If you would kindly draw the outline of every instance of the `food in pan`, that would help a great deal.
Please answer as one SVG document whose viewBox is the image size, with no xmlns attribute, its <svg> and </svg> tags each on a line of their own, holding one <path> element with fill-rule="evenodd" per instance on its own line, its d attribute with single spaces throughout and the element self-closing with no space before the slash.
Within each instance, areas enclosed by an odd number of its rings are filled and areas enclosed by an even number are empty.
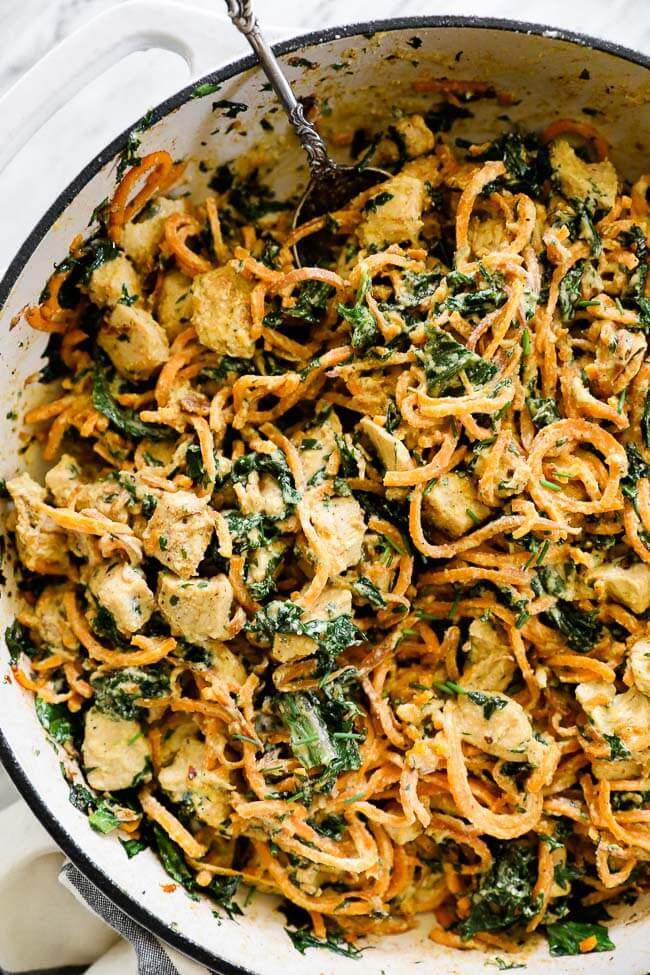
<svg viewBox="0 0 650 975">
<path fill-rule="evenodd" d="M 25 319 L 50 336 L 43 378 L 59 384 L 24 417 L 49 467 L 41 483 L 23 471 L 6 483 L 6 512 L 17 546 L 23 607 L 7 634 L 17 682 L 34 693 L 39 716 L 65 755 L 79 758 L 86 782 L 73 778 L 72 796 L 102 833 L 117 829 L 129 856 L 151 844 L 176 883 L 207 894 L 233 914 L 243 910 L 237 888 L 273 892 L 285 898 L 296 947 L 325 946 L 353 956 L 363 935 L 400 933 L 427 914 L 431 939 L 444 945 L 509 951 L 543 930 L 555 955 L 608 950 L 607 906 L 646 889 L 650 836 L 650 400 L 647 176 L 629 187 L 615 171 L 604 139 L 589 126 L 560 119 L 538 133 L 507 132 L 484 144 L 460 144 L 420 114 L 397 118 L 363 156 L 395 174 L 339 211 L 292 231 L 290 204 L 278 200 L 253 169 L 219 166 L 201 199 L 184 194 L 184 169 L 163 150 L 128 162 L 112 200 L 97 208 L 89 238 L 77 238 Z M 324 233 L 321 266 L 295 268 L 291 248 L 299 238 Z"/>
</svg>

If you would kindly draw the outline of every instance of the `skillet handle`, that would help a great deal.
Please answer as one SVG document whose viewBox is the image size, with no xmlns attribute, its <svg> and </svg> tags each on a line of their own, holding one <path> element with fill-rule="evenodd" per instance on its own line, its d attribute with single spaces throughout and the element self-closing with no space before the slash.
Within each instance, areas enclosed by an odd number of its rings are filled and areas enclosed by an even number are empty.
<svg viewBox="0 0 650 975">
<path fill-rule="evenodd" d="M 17 153 L 43 125 L 74 93 L 131 53 L 152 48 L 160 48 L 179 54 L 188 64 L 192 77 L 198 77 L 219 64 L 245 53 L 246 44 L 234 37 L 226 19 L 204 10 L 159 0 L 129 0 L 95 17 L 61 42 L 20 78 L 0 100 L 0 174 Z"/>
</svg>

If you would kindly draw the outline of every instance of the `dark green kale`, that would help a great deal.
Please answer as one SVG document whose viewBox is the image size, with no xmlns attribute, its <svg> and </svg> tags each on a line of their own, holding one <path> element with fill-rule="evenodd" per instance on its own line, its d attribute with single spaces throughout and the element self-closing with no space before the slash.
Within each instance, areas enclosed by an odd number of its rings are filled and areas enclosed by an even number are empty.
<svg viewBox="0 0 650 975">
<path fill-rule="evenodd" d="M 26 654 L 28 657 L 33 658 L 39 653 L 32 641 L 28 631 L 29 630 L 16 620 L 10 626 L 5 629 L 5 640 L 10 657 L 13 662 L 17 661 L 22 653 Z"/>
<path fill-rule="evenodd" d="M 624 297 L 624 304 L 630 305 L 638 311 L 641 326 L 646 331 L 650 329 L 650 300 L 645 295 L 646 286 L 650 265 L 647 242 L 644 230 L 639 225 L 634 225 L 627 233 L 622 235 L 625 243 L 634 247 L 638 263 L 630 280 L 627 291 Z"/>
<path fill-rule="evenodd" d="M 416 307 L 434 294 L 441 281 L 442 275 L 440 271 L 430 271 L 416 272 L 407 270 L 403 274 L 399 284 L 398 307 L 405 308 Z"/>
<path fill-rule="evenodd" d="M 92 628 L 96 635 L 105 639 L 116 647 L 127 646 L 128 642 L 119 631 L 114 617 L 112 613 L 102 605 L 98 604 L 96 613 L 92 621 Z"/>
<path fill-rule="evenodd" d="M 61 746 L 67 742 L 73 742 L 79 738 L 79 724 L 78 717 L 71 712 L 64 703 L 50 703 L 37 696 L 35 700 L 35 710 L 40 723 L 51 738 Z"/>
<path fill-rule="evenodd" d="M 49 335 L 45 349 L 41 357 L 46 361 L 39 373 L 39 382 L 44 383 L 52 382 L 66 375 L 67 369 L 61 357 L 61 353 L 62 335 L 58 333 L 53 333 Z"/>
<path fill-rule="evenodd" d="M 94 830 L 103 834 L 107 834 L 118 828 L 122 825 L 122 821 L 115 814 L 111 802 L 102 799 L 96 806 L 94 810 L 89 814 L 88 818 L 91 826 Z"/>
<path fill-rule="evenodd" d="M 263 580 L 256 582 L 247 579 L 247 585 L 252 598 L 258 602 L 264 602 L 271 595 L 277 592 L 277 587 L 275 577 L 276 571 L 282 560 L 282 554 L 281 552 L 274 555 L 267 561 L 265 569 L 265 576 Z M 250 577 L 250 563 L 247 569 Z"/>
<path fill-rule="evenodd" d="M 340 473 L 345 478 L 359 476 L 359 460 L 357 454 L 344 437 L 334 434 L 337 447 L 340 455 L 341 464 Z"/>
<path fill-rule="evenodd" d="M 364 576 L 360 576 L 353 584 L 353 590 L 359 597 L 368 601 L 373 608 L 379 609 L 385 607 L 385 600 L 377 586 Z"/>
<path fill-rule="evenodd" d="M 233 173 L 228 164 L 225 163 L 218 166 L 208 184 L 210 188 L 219 193 L 224 193 L 228 191 L 233 184 L 235 178 Z"/>
<path fill-rule="evenodd" d="M 240 876 L 226 877 L 215 876 L 207 887 L 201 887 L 196 883 L 193 871 L 188 867 L 181 849 L 157 823 L 152 823 L 153 845 L 157 851 L 165 870 L 174 881 L 180 885 L 196 900 L 197 892 L 206 895 L 221 908 L 231 918 L 236 915 L 242 915 L 243 911 L 234 899 L 241 881 Z"/>
<path fill-rule="evenodd" d="M 550 397 L 532 396 L 527 397 L 526 403 L 530 412 L 533 423 L 538 430 L 561 419 L 560 412 L 554 399 Z"/>
<path fill-rule="evenodd" d="M 645 478 L 650 477 L 650 464 L 646 462 L 639 449 L 633 442 L 629 442 L 625 446 L 628 464 L 628 469 L 626 474 L 621 481 L 621 491 L 632 503 L 636 511 L 637 508 L 638 492 L 638 480 Z"/>
<path fill-rule="evenodd" d="M 258 169 L 254 169 L 242 179 L 234 181 L 231 187 L 229 202 L 246 220 L 254 223 L 267 214 L 285 211 L 292 208 L 292 202 L 282 202 L 275 200 L 272 190 L 260 182 Z"/>
<path fill-rule="evenodd" d="M 583 611 L 576 608 L 570 602 L 558 599 L 557 604 L 542 614 L 541 619 L 548 625 L 560 631 L 565 637 L 569 646 L 577 652 L 588 652 L 601 637 L 603 629 L 595 611 Z"/>
<path fill-rule="evenodd" d="M 430 392 L 440 395 L 446 391 L 460 385 L 459 373 L 464 370 L 467 377 L 473 386 L 482 386 L 498 372 L 496 366 L 455 340 L 450 334 L 436 326 L 429 328 L 428 338 L 423 350 L 417 352 L 418 358 L 423 366 Z"/>
<path fill-rule="evenodd" d="M 231 475 L 233 483 L 242 483 L 246 482 L 251 472 L 255 471 L 270 474 L 277 480 L 282 492 L 283 498 L 286 504 L 291 505 L 297 504 L 301 498 L 300 493 L 296 490 L 294 481 L 283 453 L 279 449 L 270 454 L 254 452 L 245 455 L 237 459 L 233 466 Z"/>
<path fill-rule="evenodd" d="M 596 937 L 596 945 L 591 951 L 600 952 L 614 950 L 615 946 L 609 937 L 608 931 L 605 926 L 594 923 L 584 923 L 575 921 L 563 920 L 546 926 L 546 933 L 548 938 L 550 954 L 554 956 L 576 955 L 581 954 L 580 944 L 591 937 Z"/>
<path fill-rule="evenodd" d="M 338 814 L 326 815 L 319 823 L 314 819 L 307 819 L 307 823 L 319 834 L 334 840 L 340 840 L 347 829 L 347 824 L 343 816 Z"/>
<path fill-rule="evenodd" d="M 462 119 L 473 118 L 474 116 L 471 110 L 463 106 L 459 106 L 450 102 L 443 101 L 438 105 L 426 112 L 424 117 L 427 125 L 434 133 L 445 133 L 450 131 L 453 125 L 457 120 Z"/>
<path fill-rule="evenodd" d="M 235 118 L 240 114 L 248 110 L 248 106 L 244 103 L 232 101 L 225 99 L 216 101 L 212 103 L 212 111 L 219 109 L 223 110 L 224 114 L 226 118 Z"/>
<path fill-rule="evenodd" d="M 576 307 L 581 298 L 581 286 L 585 265 L 585 261 L 579 261 L 573 265 L 562 279 L 559 286 L 558 306 L 564 323 L 570 323 L 575 319 Z"/>
<path fill-rule="evenodd" d="M 144 841 L 140 839 L 131 839 L 125 840 L 120 838 L 120 842 L 128 858 L 131 859 L 141 852 L 148 848 L 148 844 Z"/>
<path fill-rule="evenodd" d="M 443 682 L 434 682 L 433 686 L 448 694 L 464 695 L 476 705 L 483 708 L 483 713 L 486 720 L 490 719 L 494 713 L 506 707 L 508 703 L 508 699 L 497 697 L 496 695 L 480 691 L 473 691 L 462 687 L 456 683 L 448 680 Z"/>
<path fill-rule="evenodd" d="M 279 532 L 276 524 L 278 519 L 255 512 L 248 514 L 243 514 L 238 511 L 230 511 L 225 514 L 226 519 L 233 543 L 233 550 L 237 555 L 250 550 L 266 546 L 278 536 Z"/>
<path fill-rule="evenodd" d="M 320 710 L 317 699 L 313 695 L 285 693 L 278 697 L 278 711 L 290 734 L 290 745 L 295 757 L 307 770 L 320 765 L 328 765 L 337 758 L 338 754 Z"/>
<path fill-rule="evenodd" d="M 298 292 L 296 303 L 291 307 L 282 310 L 282 315 L 287 318 L 304 320 L 306 324 L 314 325 L 320 322 L 327 309 L 327 303 L 334 293 L 334 288 L 325 282 L 311 280 L 303 283 Z"/>
<path fill-rule="evenodd" d="M 116 174 L 118 182 L 122 179 L 127 169 L 135 165 L 141 161 L 138 151 L 141 145 L 141 135 L 145 131 L 152 125 L 153 119 L 153 113 L 150 109 L 133 128 L 128 135 L 126 144 L 119 154 L 118 164 Z"/>
<path fill-rule="evenodd" d="M 643 445 L 647 448 L 650 448 L 650 389 L 645 396 L 644 407 L 640 423 L 640 427 Z"/>
<path fill-rule="evenodd" d="M 540 196 L 542 184 L 550 172 L 547 153 L 537 142 L 532 135 L 523 135 L 515 129 L 500 136 L 491 142 L 486 150 L 478 155 L 472 155 L 472 160 L 486 161 L 491 160 L 500 160 L 504 162 L 507 174 L 485 187 L 483 192 L 485 196 L 505 186 L 512 192 L 522 192 L 532 197 Z M 464 140 L 457 140 L 457 144 L 463 147 L 469 144 Z"/>
<path fill-rule="evenodd" d="M 391 192 L 383 191 L 368 199 L 363 208 L 365 213 L 372 213 L 376 212 L 378 208 L 384 205 L 394 198 L 394 196 Z"/>
<path fill-rule="evenodd" d="M 252 360 L 237 358 L 224 355 L 216 366 L 207 366 L 203 368 L 200 374 L 201 378 L 217 380 L 226 380 L 229 376 L 236 375 L 247 375 L 255 372 L 254 364 Z"/>
<path fill-rule="evenodd" d="M 169 690 L 169 669 L 164 663 L 139 668 L 131 667 L 116 671 L 99 674 L 92 679 L 92 685 L 95 693 L 94 704 L 101 711 L 116 718 L 137 719 L 144 714 L 144 709 L 135 703 L 139 700 L 164 696 Z"/>
<path fill-rule="evenodd" d="M 615 734 L 609 734 L 603 733 L 603 737 L 609 746 L 610 750 L 610 759 L 614 760 L 620 758 L 625 758 L 630 756 L 630 751 L 620 737 Z"/>
<path fill-rule="evenodd" d="M 496 930 L 524 924 L 536 914 L 541 905 L 541 896 L 535 897 L 533 891 L 537 878 L 537 856 L 535 848 L 516 841 L 500 841 L 492 843 L 493 861 L 478 890 L 471 895 L 470 913 L 460 924 L 458 929 L 462 940 L 469 940 L 477 933 Z"/>
<path fill-rule="evenodd" d="M 316 948 L 325 949 L 348 958 L 357 959 L 362 956 L 362 950 L 345 941 L 341 935 L 328 934 L 327 938 L 323 940 L 319 939 L 307 928 L 296 930 L 286 927 L 285 930 L 295 948 L 304 955 L 308 948 Z"/>
<path fill-rule="evenodd" d="M 379 343 L 381 335 L 374 315 L 366 305 L 358 301 L 350 307 L 339 303 L 337 307 L 338 313 L 351 325 L 351 343 L 354 349 L 365 348 Z"/>
<path fill-rule="evenodd" d="M 144 423 L 139 417 L 135 411 L 119 405 L 115 398 L 115 377 L 109 380 L 109 367 L 107 359 L 101 352 L 97 351 L 94 361 L 92 399 L 94 408 L 107 417 L 112 425 L 120 431 L 136 439 L 162 440 L 174 436 L 174 431 L 170 428 L 156 423 Z"/>
</svg>

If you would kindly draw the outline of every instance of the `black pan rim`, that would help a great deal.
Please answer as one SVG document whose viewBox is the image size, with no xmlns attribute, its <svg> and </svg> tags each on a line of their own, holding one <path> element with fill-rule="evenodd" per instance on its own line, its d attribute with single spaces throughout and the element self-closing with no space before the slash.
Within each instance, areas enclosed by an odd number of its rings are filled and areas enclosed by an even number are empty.
<svg viewBox="0 0 650 975">
<path fill-rule="evenodd" d="M 72 863 L 107 897 L 130 917 L 163 941 L 219 975 L 257 975 L 252 970 L 226 961 L 166 924 L 118 886 L 84 851 L 74 838 L 52 814 L 23 769 L 0 727 L 0 761 L 28 806 Z M 322 44 L 333 40 L 367 34 L 409 29 L 454 28 L 493 30 L 533 35 L 571 43 L 585 50 L 597 50 L 650 70 L 650 57 L 621 45 L 588 35 L 539 24 L 502 18 L 453 16 L 442 15 L 383 19 L 312 31 L 274 45 L 274 50 L 280 55 L 293 52 L 305 46 Z M 26 264 L 47 232 L 81 190 L 125 145 L 132 125 L 113 140 L 89 162 L 58 196 L 21 245 L 0 282 L 0 310 L 4 305 Z M 228 64 L 193 81 L 155 107 L 150 115 L 152 125 L 180 107 L 191 98 L 196 85 L 207 82 L 220 83 L 256 66 L 256 58 L 251 55 Z"/>
</svg>

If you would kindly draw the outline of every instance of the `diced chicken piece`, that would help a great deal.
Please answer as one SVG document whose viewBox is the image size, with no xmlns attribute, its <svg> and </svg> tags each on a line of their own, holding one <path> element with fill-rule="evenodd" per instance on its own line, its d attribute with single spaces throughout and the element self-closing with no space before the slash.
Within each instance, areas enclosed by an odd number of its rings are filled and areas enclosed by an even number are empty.
<svg viewBox="0 0 650 975">
<path fill-rule="evenodd" d="M 486 703 L 474 700 L 468 695 L 459 696 L 458 707 L 458 719 L 464 741 L 491 755 L 513 762 L 527 762 L 536 767 L 544 766 L 551 778 L 559 760 L 560 750 L 555 740 L 536 737 L 528 714 L 515 700 L 499 692 L 489 692 Z"/>
<path fill-rule="evenodd" d="M 460 686 L 488 691 L 505 690 L 513 679 L 516 669 L 516 663 L 511 649 L 495 627 L 488 621 L 477 619 L 472 621 L 469 628 L 469 639 L 463 648 L 467 655 L 465 667 L 459 682 Z"/>
<path fill-rule="evenodd" d="M 629 749 L 632 736 L 647 732 L 650 722 L 650 699 L 635 686 L 621 694 L 617 693 L 613 685 L 597 681 L 578 684 L 576 688 L 576 697 L 593 724 L 601 735 L 617 736 Z"/>
<path fill-rule="evenodd" d="M 343 433 L 342 427 L 337 414 L 333 410 L 322 423 L 305 431 L 299 431 L 293 439 L 299 449 L 305 478 L 308 482 L 317 473 L 325 468 L 331 455 L 338 450 L 336 436 L 341 437 Z"/>
<path fill-rule="evenodd" d="M 325 545 L 330 562 L 330 575 L 336 575 L 359 562 L 362 556 L 362 545 L 366 527 L 361 506 L 353 497 L 333 497 L 315 502 L 310 513 L 312 525 Z"/>
<path fill-rule="evenodd" d="M 38 510 L 38 504 L 46 501 L 46 489 L 36 483 L 27 473 L 23 473 L 7 482 L 7 488 L 16 508 L 15 532 L 18 555 L 22 563 L 31 571 L 48 574 L 66 574 L 70 566 L 66 534 L 58 528 L 47 515 Z"/>
<path fill-rule="evenodd" d="M 440 160 L 436 154 L 429 154 L 420 156 L 406 163 L 399 172 L 403 175 L 407 175 L 421 180 L 423 184 L 430 183 L 432 187 L 438 186 L 442 181 L 442 175 L 444 171 Z"/>
<path fill-rule="evenodd" d="M 375 449 L 386 471 L 402 471 L 411 470 L 416 466 L 406 446 L 397 438 L 369 418 L 365 417 L 359 422 L 359 427 L 366 435 Z"/>
<path fill-rule="evenodd" d="M 643 334 L 618 327 L 613 322 L 604 321 L 600 329 L 596 359 L 585 370 L 591 387 L 597 395 L 603 398 L 619 394 L 628 386 L 641 367 L 647 352 L 647 341 Z"/>
<path fill-rule="evenodd" d="M 612 565 L 605 565 L 591 571 L 586 578 L 588 582 L 592 583 L 597 593 L 601 593 L 606 597 L 623 604 L 636 614 L 643 614 L 650 606 L 650 565 L 640 562 L 628 568 Z"/>
<path fill-rule="evenodd" d="M 186 737 L 178 749 L 171 762 L 160 769 L 157 781 L 173 802 L 178 803 L 189 798 L 196 814 L 201 820 L 216 829 L 221 827 L 229 812 L 230 807 L 229 793 L 234 787 L 229 783 L 227 770 L 206 769 L 206 745 L 196 737 Z"/>
<path fill-rule="evenodd" d="M 471 224 L 469 236 L 473 253 L 480 258 L 493 251 L 501 250 L 508 240 L 504 220 L 492 217 L 474 219 Z"/>
<path fill-rule="evenodd" d="M 247 478 L 245 488 L 239 496 L 241 510 L 245 513 L 261 513 L 275 518 L 283 515 L 286 507 L 280 486 L 274 477 L 266 473 L 260 474 L 256 471 L 251 471 Z"/>
<path fill-rule="evenodd" d="M 143 734 L 138 721 L 112 717 L 93 707 L 87 713 L 85 720 L 85 732 L 82 752 L 87 781 L 92 788 L 102 791 L 115 791 L 130 788 L 136 780 L 148 781 L 152 778 L 148 769 L 151 759 L 149 742 Z"/>
<path fill-rule="evenodd" d="M 32 610 L 28 613 L 21 613 L 21 621 L 29 614 L 29 626 L 35 629 L 44 646 L 54 653 L 63 650 L 75 650 L 78 646 L 78 642 L 68 622 L 63 606 L 63 598 L 69 587 L 64 584 L 45 587 Z"/>
<path fill-rule="evenodd" d="M 150 618 L 155 608 L 154 597 L 148 586 L 143 571 L 124 562 L 107 566 L 101 566 L 93 571 L 88 581 L 88 587 L 98 604 L 111 615 L 119 631 L 124 635 L 129 636 L 141 629 Z"/>
<path fill-rule="evenodd" d="M 301 619 L 305 622 L 312 620 L 332 620 L 342 615 L 352 615 L 352 596 L 350 591 L 329 586 L 325 588 L 311 610 L 303 615 Z M 276 633 L 271 653 L 275 660 L 283 663 L 309 656 L 316 651 L 317 643 L 309 637 L 291 634 Z"/>
<path fill-rule="evenodd" d="M 479 500 L 477 490 L 472 478 L 452 472 L 442 476 L 428 493 L 424 497 L 424 512 L 437 528 L 453 537 L 458 538 L 476 528 L 478 523 L 490 517 L 491 510 Z"/>
<path fill-rule="evenodd" d="M 422 181 L 411 176 L 400 174 L 377 186 L 377 193 L 366 203 L 366 216 L 357 229 L 357 235 L 361 246 L 365 248 L 373 247 L 380 249 L 392 243 L 400 243 L 404 241 L 416 242 L 422 227 L 422 213 L 425 203 L 424 185 Z"/>
<path fill-rule="evenodd" d="M 88 291 L 91 301 L 100 307 L 115 307 L 118 302 L 127 298 L 131 299 L 142 295 L 142 281 L 128 258 L 120 254 L 114 258 L 106 261 L 93 271 L 88 286 Z"/>
<path fill-rule="evenodd" d="M 388 135 L 382 139 L 377 152 L 378 158 L 383 162 L 398 162 L 403 153 L 409 159 L 431 152 L 435 145 L 435 136 L 421 115 L 414 114 L 408 116 L 404 116 L 391 125 Z"/>
<path fill-rule="evenodd" d="M 254 355 L 255 343 L 251 336 L 252 320 L 250 301 L 253 284 L 228 265 L 197 276 L 192 283 L 193 308 L 192 322 L 196 329 L 199 340 L 206 347 L 220 354 L 249 359 Z"/>
<path fill-rule="evenodd" d="M 108 355 L 118 372 L 127 379 L 136 381 L 147 379 L 169 359 L 169 343 L 165 332 L 148 312 L 140 308 L 117 304 L 98 332 L 97 343 Z"/>
<path fill-rule="evenodd" d="M 258 585 L 264 582 L 275 574 L 288 543 L 280 539 L 272 542 L 265 546 L 252 550 L 247 561 L 247 585 Z"/>
<path fill-rule="evenodd" d="M 191 492 L 179 491 L 174 493 L 166 493 L 161 497 L 142 537 L 145 553 L 156 558 L 183 579 L 187 579 L 196 574 L 199 564 L 203 558 L 213 532 L 214 522 L 208 506 L 209 497 L 199 498 Z"/>
<path fill-rule="evenodd" d="M 157 594 L 159 609 L 174 635 L 182 637 L 190 643 L 211 649 L 214 641 L 229 640 L 235 635 L 231 625 L 231 617 L 233 606 L 233 590 L 227 576 L 220 574 L 207 579 L 199 579 L 184 581 L 168 572 L 160 572 L 158 580 L 158 589 Z"/>
<path fill-rule="evenodd" d="M 179 270 L 173 270 L 165 274 L 156 300 L 155 313 L 157 321 L 165 331 L 170 343 L 183 331 L 190 325 L 193 308 L 191 289 L 192 279 Z"/>
<path fill-rule="evenodd" d="M 48 470 L 45 476 L 45 483 L 58 506 L 68 506 L 82 483 L 81 471 L 77 462 L 71 455 L 63 454 L 57 464 Z"/>
<path fill-rule="evenodd" d="M 650 698 L 650 639 L 642 639 L 635 642 L 630 649 L 628 659 L 635 687 L 643 694 Z"/>
<path fill-rule="evenodd" d="M 578 157 L 574 149 L 566 140 L 558 139 L 551 143 L 549 154 L 551 166 L 558 181 L 562 193 L 568 199 L 582 201 L 594 208 L 609 211 L 614 206 L 618 185 L 618 178 L 615 168 L 609 160 L 588 164 Z"/>
<path fill-rule="evenodd" d="M 168 217 L 173 214 L 186 212 L 187 206 L 185 199 L 171 199 L 163 197 L 158 197 L 149 204 L 136 220 L 127 222 L 123 227 L 120 245 L 128 256 L 138 268 L 144 271 L 150 271 L 154 264 L 155 258 L 165 235 L 165 223 Z"/>
<path fill-rule="evenodd" d="M 635 752 L 635 757 L 615 759 L 593 759 L 591 763 L 591 771 L 596 779 L 600 781 L 606 780 L 631 779 L 645 776 L 644 767 L 650 770 L 650 752 L 637 753 L 644 756 L 644 762 L 638 761 Z"/>
<path fill-rule="evenodd" d="M 483 476 L 489 466 L 488 461 L 492 453 L 489 448 L 481 451 L 473 471 L 479 479 L 478 494 L 481 500 L 490 502 L 492 483 L 496 482 L 495 494 L 501 498 L 511 497 L 522 492 L 530 479 L 530 470 L 514 438 L 500 455 L 496 472 L 489 471 L 487 483 L 483 481 Z"/>
</svg>

